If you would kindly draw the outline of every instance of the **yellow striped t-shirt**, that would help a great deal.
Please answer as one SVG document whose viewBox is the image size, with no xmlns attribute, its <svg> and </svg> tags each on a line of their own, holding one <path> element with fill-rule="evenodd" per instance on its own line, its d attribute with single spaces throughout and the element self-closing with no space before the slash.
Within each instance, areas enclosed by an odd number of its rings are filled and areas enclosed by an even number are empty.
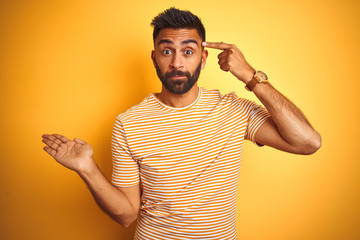
<svg viewBox="0 0 360 240">
<path fill-rule="evenodd" d="M 112 141 L 113 169 L 112 183 L 116 186 L 125 187 L 140 184 L 142 191 L 140 212 L 135 239 L 236 239 L 236 226 L 235 217 L 237 184 L 240 167 L 244 138 L 255 142 L 255 133 L 263 122 L 270 116 L 265 108 L 249 100 L 238 98 L 234 92 L 222 96 L 218 90 L 207 90 L 199 87 L 199 94 L 197 100 L 192 104 L 183 108 L 174 108 L 166 105 L 159 101 L 155 94 L 151 94 L 138 104 L 118 116 L 114 124 Z"/>
</svg>

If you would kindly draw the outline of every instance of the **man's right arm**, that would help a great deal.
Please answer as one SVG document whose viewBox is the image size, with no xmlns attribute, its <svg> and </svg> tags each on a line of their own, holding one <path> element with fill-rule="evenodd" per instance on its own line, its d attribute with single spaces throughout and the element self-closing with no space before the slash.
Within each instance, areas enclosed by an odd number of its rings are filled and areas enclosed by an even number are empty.
<svg viewBox="0 0 360 240">
<path fill-rule="evenodd" d="M 96 165 L 93 167 L 77 172 L 87 185 L 95 200 L 98 206 L 108 215 L 113 219 L 124 227 L 128 227 L 130 224 L 136 220 L 138 215 L 140 203 L 140 189 L 139 184 L 129 187 L 116 187 L 109 182 L 104 176 Z"/>
<path fill-rule="evenodd" d="M 116 187 L 111 184 L 100 171 L 93 158 L 93 150 L 91 146 L 82 140 L 78 139 L 71 140 L 61 135 L 57 134 L 49 135 L 45 134 L 43 137 L 43 142 L 47 145 L 43 148 L 48 153 L 58 162 L 64 166 L 78 173 L 87 185 L 95 200 L 99 207 L 113 219 L 119 223 L 124 227 L 128 227 L 133 221 L 137 219 L 140 205 L 140 189 L 139 184 L 129 187 Z"/>
</svg>

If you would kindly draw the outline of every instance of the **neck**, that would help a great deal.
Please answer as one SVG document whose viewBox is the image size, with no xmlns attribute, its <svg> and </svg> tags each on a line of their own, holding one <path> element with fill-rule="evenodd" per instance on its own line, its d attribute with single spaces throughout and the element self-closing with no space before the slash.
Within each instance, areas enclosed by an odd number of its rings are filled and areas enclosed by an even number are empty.
<svg viewBox="0 0 360 240">
<path fill-rule="evenodd" d="M 176 108 L 180 108 L 188 106 L 194 102 L 197 98 L 199 93 L 199 88 L 196 83 L 189 91 L 183 94 L 175 94 L 171 92 L 169 92 L 163 85 L 162 87 L 162 91 L 158 94 L 156 95 L 160 101 L 169 106 Z"/>
</svg>

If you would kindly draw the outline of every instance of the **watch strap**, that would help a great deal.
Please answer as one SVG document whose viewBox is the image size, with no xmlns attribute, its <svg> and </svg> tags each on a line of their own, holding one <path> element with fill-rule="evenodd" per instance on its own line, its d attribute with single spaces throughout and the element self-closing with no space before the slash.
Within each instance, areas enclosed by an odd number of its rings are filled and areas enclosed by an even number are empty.
<svg viewBox="0 0 360 240">
<path fill-rule="evenodd" d="M 259 82 L 254 76 L 248 83 L 245 87 L 248 91 L 252 91 L 253 89 Z"/>
</svg>

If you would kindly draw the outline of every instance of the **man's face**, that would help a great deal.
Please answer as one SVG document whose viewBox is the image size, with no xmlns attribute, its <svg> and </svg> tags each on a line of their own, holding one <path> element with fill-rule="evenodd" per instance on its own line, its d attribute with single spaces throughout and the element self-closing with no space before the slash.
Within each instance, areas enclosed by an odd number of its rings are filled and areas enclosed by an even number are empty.
<svg viewBox="0 0 360 240">
<path fill-rule="evenodd" d="M 206 50 L 202 50 L 202 41 L 199 35 L 195 29 L 172 29 L 162 29 L 155 40 L 155 50 L 152 51 L 152 59 L 158 75 L 164 87 L 170 92 L 177 94 L 183 94 L 189 91 L 194 86 L 197 81 L 201 71 L 205 66 L 207 55 L 208 54 Z"/>
</svg>

